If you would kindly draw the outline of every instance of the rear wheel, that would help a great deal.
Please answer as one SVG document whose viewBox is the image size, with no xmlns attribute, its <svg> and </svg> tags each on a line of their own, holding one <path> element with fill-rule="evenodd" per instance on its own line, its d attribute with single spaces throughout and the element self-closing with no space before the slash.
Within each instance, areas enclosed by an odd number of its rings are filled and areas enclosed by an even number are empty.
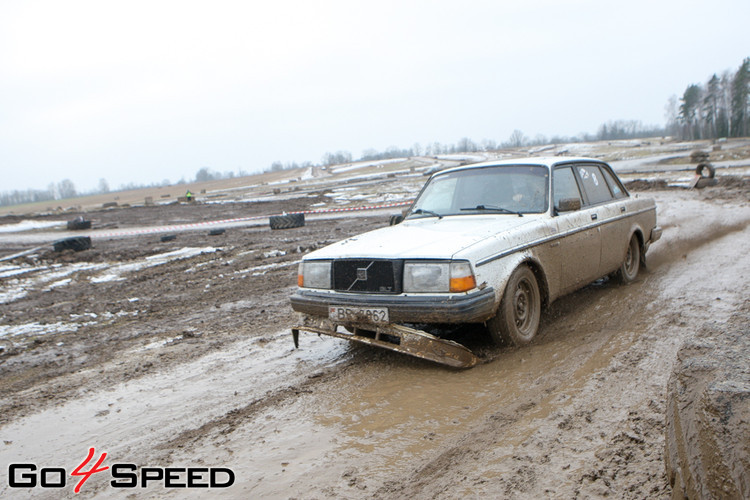
<svg viewBox="0 0 750 500">
<path fill-rule="evenodd" d="M 537 280 L 532 270 L 527 265 L 522 265 L 514 270 L 506 286 L 497 314 L 487 322 L 489 332 L 494 342 L 498 344 L 508 343 L 517 346 L 528 345 L 534 338 L 538 329 L 541 312 L 541 298 Z"/>
<path fill-rule="evenodd" d="M 629 243 L 625 258 L 618 271 L 618 276 L 621 283 L 626 284 L 635 281 L 639 271 L 640 265 L 641 255 L 639 242 L 637 237 L 634 233 Z"/>
</svg>

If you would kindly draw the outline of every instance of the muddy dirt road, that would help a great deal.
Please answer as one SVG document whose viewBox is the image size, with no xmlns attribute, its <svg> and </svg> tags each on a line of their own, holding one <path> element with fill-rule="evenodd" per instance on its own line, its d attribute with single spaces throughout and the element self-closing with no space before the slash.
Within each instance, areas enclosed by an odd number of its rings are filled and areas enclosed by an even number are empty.
<svg viewBox="0 0 750 500">
<path fill-rule="evenodd" d="M 45 251 L 0 266 L 0 476 L 0 497 L 18 495 L 44 498 L 143 497 L 302 498 L 566 498 L 612 496 L 616 498 L 667 498 L 671 494 L 663 465 L 665 388 L 675 354 L 682 341 L 705 322 L 739 323 L 750 306 L 750 263 L 746 251 L 750 236 L 750 206 L 746 181 L 701 192 L 678 190 L 639 192 L 656 198 L 664 237 L 649 250 L 648 269 L 630 286 L 600 281 L 553 304 L 544 314 L 540 339 L 532 346 L 520 349 L 493 347 L 479 327 L 455 333 L 483 359 L 480 366 L 461 372 L 397 354 L 303 333 L 299 350 L 294 350 L 289 330 L 294 318 L 287 299 L 295 287 L 297 260 L 309 249 L 388 223 L 384 215 L 316 221 L 294 230 L 271 231 L 266 227 L 235 228 L 215 237 L 200 231 L 180 234 L 175 241 L 161 242 L 158 235 L 95 241 L 94 249 L 66 255 Z M 8 464 L 21 462 L 71 470 L 82 462 L 91 446 L 108 454 L 105 465 L 229 467 L 236 477 L 232 487 L 207 490 L 166 489 L 157 481 L 147 488 L 112 489 L 108 472 L 93 474 L 76 496 L 71 478 L 64 489 L 10 489 L 7 480 Z M 278 207 L 237 204 L 200 207 L 203 221 L 259 211 L 272 214 Z M 120 225 L 148 223 L 140 208 L 118 211 Z M 24 246 L 5 241 L 2 254 L 16 252 Z M 169 223 L 183 215 L 161 215 L 158 222 Z"/>
</svg>

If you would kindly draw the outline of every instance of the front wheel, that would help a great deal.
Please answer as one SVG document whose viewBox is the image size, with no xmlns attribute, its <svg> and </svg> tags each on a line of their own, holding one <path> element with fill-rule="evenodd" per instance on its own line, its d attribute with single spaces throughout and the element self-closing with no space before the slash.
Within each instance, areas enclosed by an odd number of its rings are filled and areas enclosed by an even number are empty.
<svg viewBox="0 0 750 500">
<path fill-rule="evenodd" d="M 637 236 L 634 234 L 631 238 L 627 250 L 625 258 L 618 271 L 618 276 L 621 283 L 625 284 L 632 283 L 636 278 L 638 274 L 640 266 L 641 255 L 639 242 Z"/>
<path fill-rule="evenodd" d="M 496 315 L 487 322 L 489 333 L 495 343 L 500 344 L 508 343 L 517 346 L 522 346 L 531 343 L 537 333 L 541 312 L 541 298 L 537 280 L 532 270 L 527 265 L 522 265 L 514 270 L 507 284 Z"/>
</svg>

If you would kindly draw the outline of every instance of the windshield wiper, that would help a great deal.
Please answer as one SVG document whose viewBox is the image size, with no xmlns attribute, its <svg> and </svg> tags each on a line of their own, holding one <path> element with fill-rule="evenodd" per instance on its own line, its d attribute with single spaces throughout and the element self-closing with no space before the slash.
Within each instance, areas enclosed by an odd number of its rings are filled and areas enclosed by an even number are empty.
<svg viewBox="0 0 750 500">
<path fill-rule="evenodd" d="M 474 207 L 461 208 L 460 211 L 496 211 L 504 213 L 514 214 L 520 217 L 524 215 L 520 212 L 514 211 L 503 207 L 499 207 L 490 205 L 478 205 Z"/>
<path fill-rule="evenodd" d="M 418 214 L 416 215 L 423 214 L 430 215 L 440 218 L 438 219 L 442 219 L 442 215 L 430 210 L 421 209 L 417 209 L 412 212 L 412 214 Z"/>
</svg>

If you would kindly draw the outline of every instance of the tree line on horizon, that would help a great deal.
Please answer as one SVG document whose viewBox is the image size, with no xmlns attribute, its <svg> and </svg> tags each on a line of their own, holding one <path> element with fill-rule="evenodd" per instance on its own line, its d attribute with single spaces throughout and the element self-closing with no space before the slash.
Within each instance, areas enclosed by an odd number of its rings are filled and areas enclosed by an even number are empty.
<svg viewBox="0 0 750 500">
<path fill-rule="evenodd" d="M 382 152 L 371 148 L 364 151 L 359 159 L 354 159 L 349 151 L 326 152 L 318 165 L 311 162 L 274 162 L 263 172 L 271 172 L 316 166 L 329 166 L 360 161 L 375 161 L 408 157 L 497 151 L 501 149 L 606 140 L 620 140 L 671 135 L 684 140 L 713 139 L 724 137 L 750 137 L 750 58 L 745 58 L 736 72 L 724 71 L 721 76 L 714 74 L 703 84 L 689 84 L 679 99 L 675 95 L 670 98 L 666 106 L 666 126 L 645 126 L 638 120 L 616 120 L 600 125 L 596 134 L 583 133 L 573 137 L 555 136 L 548 138 L 542 135 L 530 139 L 519 129 L 514 130 L 508 139 L 499 143 L 491 138 L 477 142 L 465 136 L 454 144 L 430 143 L 423 146 L 417 142 L 410 148 L 389 147 Z M 31 189 L 0 192 L 0 206 L 6 206 L 45 201 L 52 201 L 86 195 L 112 193 L 106 180 L 101 178 L 96 189 L 79 193 L 70 178 L 56 183 L 51 183 L 46 190 Z M 201 182 L 249 175 L 245 171 L 219 173 L 207 167 L 201 167 L 192 181 L 187 181 L 183 178 L 176 183 Z M 142 184 L 130 183 L 119 187 L 116 191 L 170 185 L 170 181 L 166 179 L 160 183 Z"/>
<path fill-rule="evenodd" d="M 667 130 L 670 134 L 686 140 L 707 139 L 716 139 L 726 137 L 745 137 L 750 135 L 750 57 L 744 59 L 736 72 L 726 71 L 720 76 L 715 73 L 703 84 L 689 84 L 678 103 L 677 96 L 672 96 L 667 105 Z"/>
</svg>

